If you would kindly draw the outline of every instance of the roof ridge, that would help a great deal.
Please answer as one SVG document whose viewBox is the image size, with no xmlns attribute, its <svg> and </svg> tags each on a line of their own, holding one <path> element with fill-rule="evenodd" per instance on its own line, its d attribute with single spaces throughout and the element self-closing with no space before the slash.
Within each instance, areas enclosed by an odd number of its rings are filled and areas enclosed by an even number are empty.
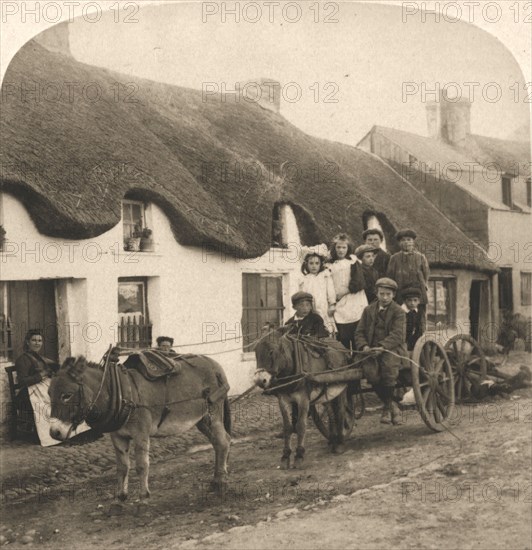
<svg viewBox="0 0 532 550">
<path fill-rule="evenodd" d="M 486 251 L 476 242 L 470 237 L 447 216 L 440 210 L 428 199 L 410 182 L 406 179 L 398 172 L 391 166 L 387 163 L 379 156 L 372 152 L 366 151 L 369 154 L 376 158 L 390 170 L 392 171 L 405 183 L 414 191 L 418 194 L 424 197 L 431 207 L 444 217 L 447 221 L 469 241 L 473 243 L 482 253 L 486 260 L 493 263 L 487 256 Z"/>
</svg>

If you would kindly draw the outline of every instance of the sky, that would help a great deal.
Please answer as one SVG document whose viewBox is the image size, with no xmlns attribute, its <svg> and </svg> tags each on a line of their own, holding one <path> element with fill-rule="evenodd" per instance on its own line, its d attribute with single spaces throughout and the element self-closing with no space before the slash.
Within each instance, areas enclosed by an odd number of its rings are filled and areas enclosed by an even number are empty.
<svg viewBox="0 0 532 550">
<path fill-rule="evenodd" d="M 354 145 L 376 124 L 427 135 L 425 104 L 436 97 L 429 92 L 440 86 L 473 98 L 471 121 L 472 133 L 505 138 L 529 122 L 530 103 L 524 102 L 532 87 L 525 88 L 526 79 L 512 52 L 488 30 L 497 32 L 504 40 L 513 42 L 514 54 L 528 59 L 522 33 L 530 33 L 530 26 L 521 22 L 527 14 L 525 3 L 511 11 L 511 2 L 499 2 L 501 19 L 496 25 L 486 20 L 497 16 L 496 12 L 482 12 L 482 5 L 463 19 L 476 23 L 458 22 L 452 9 L 448 9 L 438 23 L 434 15 L 424 18 L 416 2 L 394 4 L 355 2 L 299 2 L 300 16 L 294 7 L 283 13 L 284 1 L 273 7 L 273 21 L 264 2 L 224 2 L 228 8 L 240 7 L 240 22 L 228 12 L 224 20 L 220 2 L 159 2 L 157 6 L 143 1 L 138 12 L 129 6 L 131 24 L 124 22 L 126 12 L 108 11 L 94 24 L 79 16 L 70 25 L 71 50 L 75 58 L 86 63 L 106 67 L 123 73 L 197 89 L 209 83 L 216 88 L 233 89 L 237 82 L 264 77 L 280 80 L 284 93 L 280 111 L 288 120 L 309 134 Z M 261 17 L 252 5 L 260 6 Z"/>
</svg>

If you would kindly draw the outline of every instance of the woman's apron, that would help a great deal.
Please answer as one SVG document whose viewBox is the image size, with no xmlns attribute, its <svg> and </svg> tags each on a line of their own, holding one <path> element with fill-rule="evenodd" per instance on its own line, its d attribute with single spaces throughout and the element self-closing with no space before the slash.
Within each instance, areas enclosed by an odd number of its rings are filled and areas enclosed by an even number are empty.
<svg viewBox="0 0 532 550">
<path fill-rule="evenodd" d="M 61 442 L 54 439 L 50 436 L 50 421 L 51 405 L 50 398 L 48 394 L 48 390 L 51 382 L 51 378 L 45 378 L 39 383 L 32 385 L 27 388 L 34 415 L 37 434 L 40 440 L 41 446 L 46 447 L 58 444 Z M 72 430 L 70 438 L 91 429 L 85 422 L 84 422 L 78 426 L 76 430 Z"/>
</svg>

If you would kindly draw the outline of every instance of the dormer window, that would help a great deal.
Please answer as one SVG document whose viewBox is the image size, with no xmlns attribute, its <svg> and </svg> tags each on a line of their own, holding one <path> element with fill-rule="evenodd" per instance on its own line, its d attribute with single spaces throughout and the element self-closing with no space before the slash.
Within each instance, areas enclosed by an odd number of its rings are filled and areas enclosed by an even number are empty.
<svg viewBox="0 0 532 550">
<path fill-rule="evenodd" d="M 122 218 L 123 230 L 124 250 L 133 251 L 153 251 L 153 246 L 152 232 L 146 221 L 146 210 L 145 205 L 142 201 L 128 200 L 122 200 Z"/>
<path fill-rule="evenodd" d="M 512 192 L 511 183 L 512 181 L 510 177 L 504 176 L 502 178 L 502 201 L 506 206 L 513 207 L 512 198 Z"/>
<path fill-rule="evenodd" d="M 300 237 L 296 219 L 291 207 L 286 204 L 279 204 L 274 207 L 272 219 L 272 241 L 271 246 L 275 248 L 288 248 L 289 245 L 300 245 Z"/>
</svg>

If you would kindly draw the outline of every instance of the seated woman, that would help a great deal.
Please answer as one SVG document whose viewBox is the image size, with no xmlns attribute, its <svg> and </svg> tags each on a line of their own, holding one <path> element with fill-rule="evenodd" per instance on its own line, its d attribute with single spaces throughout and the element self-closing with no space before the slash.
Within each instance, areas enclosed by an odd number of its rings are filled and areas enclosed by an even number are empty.
<svg viewBox="0 0 532 550">
<path fill-rule="evenodd" d="M 15 363 L 15 367 L 17 374 L 17 381 L 22 387 L 17 397 L 18 401 L 17 407 L 27 419 L 33 418 L 36 428 L 38 437 L 42 446 L 51 446 L 59 443 L 59 441 L 52 439 L 49 434 L 50 424 L 50 401 L 48 390 L 52 374 L 59 368 L 58 364 L 40 354 L 43 343 L 42 332 L 38 329 L 30 329 L 25 336 L 24 345 L 24 353 L 18 357 Z M 85 422 L 78 426 L 77 430 L 73 431 L 72 437 L 90 429 Z"/>
</svg>

